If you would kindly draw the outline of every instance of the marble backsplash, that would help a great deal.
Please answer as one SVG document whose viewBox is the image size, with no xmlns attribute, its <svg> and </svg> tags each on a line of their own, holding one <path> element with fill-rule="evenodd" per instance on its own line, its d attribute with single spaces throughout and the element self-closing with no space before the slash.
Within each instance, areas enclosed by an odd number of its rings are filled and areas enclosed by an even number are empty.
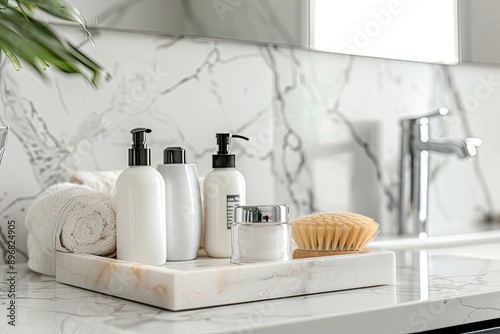
<svg viewBox="0 0 500 334">
<path fill-rule="evenodd" d="M 193 39 L 161 37 L 102 30 L 95 34 L 96 47 L 85 41 L 79 29 L 63 28 L 65 34 L 77 42 L 111 72 L 114 79 L 96 91 L 77 78 L 69 78 L 49 69 L 46 81 L 26 70 L 17 73 L 3 57 L 0 66 L 0 124 L 10 126 L 11 132 L 0 175 L 0 201 L 1 229 L 5 232 L 7 220 L 16 220 L 18 247 L 21 253 L 26 249 L 24 221 L 25 212 L 39 193 L 52 184 L 65 181 L 74 170 L 116 170 L 126 168 L 131 128 L 145 126 L 154 129 L 148 140 L 153 154 L 153 165 L 161 164 L 163 148 L 174 145 L 186 146 L 189 161 L 197 164 L 200 177 L 210 170 L 216 132 L 240 133 L 251 138 L 251 142 L 234 142 L 234 152 L 238 154 L 238 164 L 247 181 L 247 203 L 283 203 L 291 205 L 291 218 L 318 211 L 347 210 L 372 216 L 380 222 L 385 232 L 393 231 L 397 201 L 399 138 L 399 120 L 404 117 L 426 114 L 442 105 L 451 108 L 451 115 L 432 121 L 433 135 L 437 137 L 481 137 L 484 143 L 477 158 L 461 160 L 450 156 L 432 154 L 429 225 L 431 234 L 461 233 L 489 227 L 484 222 L 486 215 L 499 215 L 500 183 L 497 173 L 500 168 L 500 138 L 498 134 L 500 95 L 500 67 L 464 64 L 450 67 L 437 65 L 318 53 L 279 47 L 236 44 Z"/>
</svg>

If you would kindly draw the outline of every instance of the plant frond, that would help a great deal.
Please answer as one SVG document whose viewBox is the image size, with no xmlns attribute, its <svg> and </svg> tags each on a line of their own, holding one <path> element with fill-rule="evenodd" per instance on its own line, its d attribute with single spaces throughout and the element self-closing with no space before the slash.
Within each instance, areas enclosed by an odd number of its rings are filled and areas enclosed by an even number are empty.
<svg viewBox="0 0 500 334">
<path fill-rule="evenodd" d="M 48 65 L 53 66 L 66 73 L 80 75 L 95 87 L 97 87 L 101 78 L 109 79 L 109 77 L 103 68 L 68 42 L 60 37 L 51 29 L 49 25 L 34 18 L 18 7 L 13 7 L 8 5 L 0 11 L 0 48 L 7 56 L 11 61 L 16 69 L 20 69 L 22 67 L 20 59 L 42 75 L 43 71 Z M 65 1 L 57 0 L 46 0 L 47 3 L 60 3 Z M 22 0 L 22 2 L 37 2 L 32 0 Z M 19 6 L 27 6 L 24 3 Z M 76 16 L 70 20 L 76 19 Z"/>
</svg>

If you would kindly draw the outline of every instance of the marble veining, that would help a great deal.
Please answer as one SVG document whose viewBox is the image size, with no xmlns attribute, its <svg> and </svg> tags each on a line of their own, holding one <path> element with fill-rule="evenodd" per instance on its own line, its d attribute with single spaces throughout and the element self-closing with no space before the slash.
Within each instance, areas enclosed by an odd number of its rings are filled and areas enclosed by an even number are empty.
<svg viewBox="0 0 500 334">
<path fill-rule="evenodd" d="M 308 294 L 388 284 L 393 284 L 395 280 L 395 257 L 393 252 L 382 251 L 363 254 L 250 264 L 246 265 L 231 265 L 228 259 L 212 259 L 204 257 L 184 263 L 168 263 L 162 266 L 153 266 L 141 265 L 104 257 L 57 252 L 56 257 L 56 281 L 171 310 L 182 310 Z"/>
<path fill-rule="evenodd" d="M 59 283 L 52 278 L 31 272 L 23 265 L 18 265 L 17 284 L 17 317 L 16 328 L 6 325 L 5 321 L 0 323 L 1 333 L 14 333 L 18 331 L 53 332 L 120 332 L 135 333 L 161 330 L 169 332 L 184 333 L 192 332 L 209 333 L 239 332 L 244 333 L 270 333 L 278 331 L 319 331 L 326 326 L 344 332 L 397 333 L 420 331 L 498 318 L 500 314 L 500 262 L 477 255 L 455 256 L 457 248 L 397 253 L 397 284 L 294 297 L 176 312 L 168 311 L 122 299 Z M 483 255 L 498 252 L 500 245 L 482 245 Z M 7 268 L 3 266 L 1 287 L 6 287 L 6 276 Z M 3 309 L 8 300 L 3 294 L 0 300 Z"/>
<path fill-rule="evenodd" d="M 433 122 L 433 135 L 461 138 L 480 137 L 484 143 L 477 158 L 459 161 L 455 158 L 433 154 L 431 164 L 430 212 L 429 225 L 431 234 L 463 233 L 493 227 L 500 199 L 500 187 L 497 179 L 500 160 L 496 159 L 499 136 L 496 128 L 500 115 L 496 110 L 500 100 L 500 71 L 498 67 L 468 64 L 446 66 L 319 53 L 274 46 L 239 44 L 181 37 L 163 37 L 103 30 L 94 30 L 96 48 L 83 39 L 77 28 L 61 27 L 61 31 L 110 70 L 114 80 L 96 92 L 76 78 L 69 78 L 49 69 L 46 81 L 37 77 L 27 69 L 16 73 L 4 56 L 0 63 L 0 124 L 11 126 L 11 136 L 0 174 L 0 217 L 16 220 L 19 261 L 24 261 L 26 230 L 23 225 L 25 212 L 38 194 L 51 184 L 64 181 L 73 170 L 115 170 L 125 168 L 130 128 L 147 125 L 154 130 L 149 143 L 153 151 L 153 166 L 161 162 L 161 150 L 170 145 L 183 145 L 188 149 L 188 161 L 197 164 L 200 177 L 210 171 L 215 132 L 229 131 L 250 136 L 251 142 L 235 144 L 240 169 L 246 177 L 248 203 L 282 203 L 290 205 L 292 218 L 318 211 L 353 211 L 373 217 L 380 222 L 384 233 L 393 231 L 397 201 L 399 133 L 399 118 L 425 114 L 441 106 L 450 107 L 452 115 Z M 0 246 L 5 251 L 5 244 L 0 237 Z"/>
</svg>

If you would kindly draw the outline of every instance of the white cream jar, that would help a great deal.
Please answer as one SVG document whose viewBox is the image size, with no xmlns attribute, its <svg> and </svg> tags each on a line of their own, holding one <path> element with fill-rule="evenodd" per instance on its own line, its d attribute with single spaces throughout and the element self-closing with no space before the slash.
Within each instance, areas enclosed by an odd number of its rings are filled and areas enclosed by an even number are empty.
<svg viewBox="0 0 500 334">
<path fill-rule="evenodd" d="M 231 263 L 235 264 L 254 263 L 268 261 L 283 261 L 291 259 L 291 226 L 288 222 L 289 218 L 289 207 L 286 205 L 237 205 L 234 210 L 234 219 L 231 228 L 232 254 L 231 259 Z"/>
</svg>

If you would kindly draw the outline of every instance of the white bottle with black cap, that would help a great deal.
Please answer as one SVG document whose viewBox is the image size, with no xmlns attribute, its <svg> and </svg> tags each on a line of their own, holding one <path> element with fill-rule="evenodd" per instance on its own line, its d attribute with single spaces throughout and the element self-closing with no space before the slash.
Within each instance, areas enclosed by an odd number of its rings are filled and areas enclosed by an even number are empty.
<svg viewBox="0 0 500 334">
<path fill-rule="evenodd" d="M 203 187 L 205 233 L 204 246 L 207 253 L 210 257 L 225 258 L 231 257 L 232 250 L 231 245 L 231 225 L 233 221 L 234 207 L 237 205 L 246 203 L 246 186 L 244 177 L 236 168 L 236 156 L 231 153 L 231 138 L 240 138 L 248 141 L 248 138 L 238 135 L 234 135 L 230 133 L 216 133 L 218 149 L 216 155 L 213 155 L 213 170 L 205 177 Z"/>
<path fill-rule="evenodd" d="M 165 216 L 165 188 L 164 181 L 160 173 L 151 166 L 150 149 L 147 148 L 146 139 L 146 134 L 151 132 L 151 129 L 137 128 L 131 131 L 133 139 L 132 147 L 129 151 L 129 168 L 123 171 L 119 176 L 116 183 L 116 214 L 117 236 L 117 259 L 151 265 L 161 265 L 165 263 L 167 254 Z"/>
<path fill-rule="evenodd" d="M 195 164 L 186 164 L 185 149 L 178 147 L 169 147 L 164 150 L 164 164 L 157 167 L 165 182 L 166 214 L 167 256 L 167 261 L 182 261 L 196 259 L 200 245 L 202 224 L 201 197 L 197 169 Z"/>
</svg>

